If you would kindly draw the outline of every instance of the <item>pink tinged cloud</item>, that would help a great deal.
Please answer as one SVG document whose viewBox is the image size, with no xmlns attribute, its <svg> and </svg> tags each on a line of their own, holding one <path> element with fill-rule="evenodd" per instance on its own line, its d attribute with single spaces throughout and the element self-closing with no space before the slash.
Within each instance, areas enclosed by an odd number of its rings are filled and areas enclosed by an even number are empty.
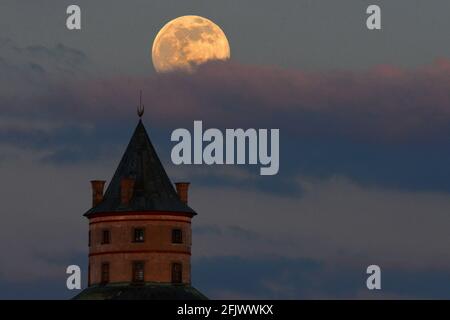
<svg viewBox="0 0 450 320">
<path fill-rule="evenodd" d="M 440 138 L 450 130 L 450 60 L 441 57 L 431 64 L 414 70 L 408 70 L 389 65 L 381 65 L 365 71 L 340 71 L 306 72 L 299 70 L 288 70 L 271 66 L 242 65 L 230 62 L 210 63 L 203 65 L 195 74 L 171 73 L 144 77 L 122 76 L 103 79 L 91 77 L 84 81 L 76 80 L 50 83 L 47 91 L 31 96 L 21 102 L 21 108 L 45 108 L 61 117 L 95 122 L 101 119 L 106 121 L 135 116 L 139 89 L 143 90 L 147 117 L 153 126 L 186 126 L 194 120 L 203 120 L 207 126 L 242 127 L 281 127 L 295 134 L 313 135 L 345 135 L 356 139 L 385 140 L 394 140 Z M 4 107 L 16 108 L 13 103 Z"/>
</svg>

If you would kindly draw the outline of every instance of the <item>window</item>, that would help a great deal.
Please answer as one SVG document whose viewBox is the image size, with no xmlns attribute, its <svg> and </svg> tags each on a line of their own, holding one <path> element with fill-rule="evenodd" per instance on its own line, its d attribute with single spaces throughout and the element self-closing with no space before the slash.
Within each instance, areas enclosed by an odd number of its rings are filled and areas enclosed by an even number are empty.
<svg viewBox="0 0 450 320">
<path fill-rule="evenodd" d="M 176 243 L 178 244 L 183 243 L 182 236 L 182 230 L 180 229 L 173 229 L 172 232 L 172 243 Z"/>
<path fill-rule="evenodd" d="M 105 244 L 109 244 L 110 242 L 110 230 L 104 229 L 106 230 L 102 230 L 102 242 L 100 243 Z"/>
<path fill-rule="evenodd" d="M 133 263 L 133 276 L 132 281 L 136 283 L 143 282 L 144 282 L 144 262 L 140 261 L 136 261 L 134 262 Z"/>
<path fill-rule="evenodd" d="M 145 238 L 144 235 L 144 229 L 142 228 L 135 228 L 133 234 L 133 242 L 144 242 Z"/>
<path fill-rule="evenodd" d="M 182 264 L 180 263 L 173 263 L 172 266 L 172 283 L 182 283 Z"/>
<path fill-rule="evenodd" d="M 102 263 L 101 268 L 101 283 L 104 284 L 108 283 L 109 281 L 109 263 L 105 262 L 107 263 Z"/>
</svg>

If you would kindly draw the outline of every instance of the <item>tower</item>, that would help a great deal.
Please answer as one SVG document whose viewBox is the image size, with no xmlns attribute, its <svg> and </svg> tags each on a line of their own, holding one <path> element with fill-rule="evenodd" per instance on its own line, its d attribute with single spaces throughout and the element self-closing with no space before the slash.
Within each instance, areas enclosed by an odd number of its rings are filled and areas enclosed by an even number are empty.
<svg viewBox="0 0 450 320">
<path fill-rule="evenodd" d="M 106 192 L 104 192 L 105 180 L 91 180 L 92 192 L 92 207 L 84 215 L 89 221 L 89 265 L 88 288 L 78 295 L 76 299 L 206 299 L 203 295 L 191 286 L 191 220 L 197 213 L 188 206 L 188 193 L 189 183 L 185 182 L 176 183 L 176 191 L 172 184 L 150 140 L 143 123 L 140 119 Z M 143 110 L 137 114 L 142 116 Z"/>
</svg>

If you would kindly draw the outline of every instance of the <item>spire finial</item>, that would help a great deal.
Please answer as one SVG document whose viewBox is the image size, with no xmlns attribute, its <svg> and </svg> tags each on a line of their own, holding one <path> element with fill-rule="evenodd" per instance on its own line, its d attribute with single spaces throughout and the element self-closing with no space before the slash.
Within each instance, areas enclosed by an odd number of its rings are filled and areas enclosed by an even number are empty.
<svg viewBox="0 0 450 320">
<path fill-rule="evenodd" d="M 141 117 L 142 119 L 142 117 L 144 113 L 144 105 L 142 103 L 142 90 L 140 90 L 140 103 L 137 109 L 137 113 L 140 119 Z"/>
</svg>

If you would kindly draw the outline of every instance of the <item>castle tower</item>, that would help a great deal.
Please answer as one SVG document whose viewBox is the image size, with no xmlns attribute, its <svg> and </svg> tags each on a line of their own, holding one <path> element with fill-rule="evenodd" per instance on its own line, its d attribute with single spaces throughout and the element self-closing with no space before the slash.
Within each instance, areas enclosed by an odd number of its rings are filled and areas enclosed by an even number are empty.
<svg viewBox="0 0 450 320">
<path fill-rule="evenodd" d="M 177 183 L 175 190 L 160 161 L 141 120 L 140 119 L 128 146 L 105 193 L 103 193 L 105 181 L 99 180 L 91 181 L 92 191 L 92 208 L 83 215 L 89 220 L 89 265 L 88 288 L 75 298 L 80 299 L 98 298 L 103 299 L 204 299 L 205 297 L 191 286 L 191 220 L 197 213 L 188 206 L 188 182 Z"/>
</svg>

